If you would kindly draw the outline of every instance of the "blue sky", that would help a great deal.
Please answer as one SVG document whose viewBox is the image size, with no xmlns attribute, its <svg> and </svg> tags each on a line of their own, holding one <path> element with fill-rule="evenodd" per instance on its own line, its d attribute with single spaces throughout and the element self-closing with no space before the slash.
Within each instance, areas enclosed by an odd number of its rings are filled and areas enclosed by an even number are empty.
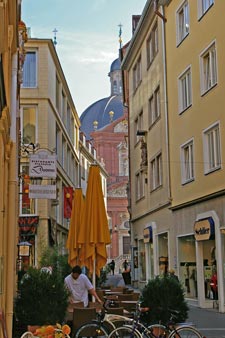
<svg viewBox="0 0 225 338">
<path fill-rule="evenodd" d="M 118 57 L 119 44 L 118 39 L 119 29 L 118 24 L 122 24 L 122 32 L 123 45 L 130 40 L 132 32 L 132 15 L 141 14 L 147 0 L 22 0 L 22 20 L 26 23 L 27 27 L 31 27 L 31 36 L 35 38 L 53 38 L 55 27 L 58 31 L 57 36 L 57 44 L 56 49 L 79 116 L 92 103 L 110 94 L 110 89 L 108 73 L 112 62 Z"/>
</svg>

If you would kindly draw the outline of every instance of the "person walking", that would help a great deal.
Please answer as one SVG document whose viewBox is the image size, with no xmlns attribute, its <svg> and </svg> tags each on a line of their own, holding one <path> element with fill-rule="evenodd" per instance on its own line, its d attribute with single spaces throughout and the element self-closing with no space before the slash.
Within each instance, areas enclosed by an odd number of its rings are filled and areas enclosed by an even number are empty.
<svg viewBox="0 0 225 338">
<path fill-rule="evenodd" d="M 70 296 L 69 300 L 71 304 L 81 302 L 83 302 L 85 308 L 86 307 L 88 306 L 88 296 L 89 292 L 92 296 L 94 296 L 98 303 L 102 303 L 95 290 L 92 284 L 86 275 L 82 273 L 81 267 L 77 265 L 77 266 L 73 267 L 72 270 L 71 274 L 70 274 L 66 277 L 64 281 L 65 285 L 70 292 Z"/>
<path fill-rule="evenodd" d="M 111 270 L 111 274 L 114 275 L 115 267 L 115 262 L 113 259 L 109 264 Z"/>
</svg>

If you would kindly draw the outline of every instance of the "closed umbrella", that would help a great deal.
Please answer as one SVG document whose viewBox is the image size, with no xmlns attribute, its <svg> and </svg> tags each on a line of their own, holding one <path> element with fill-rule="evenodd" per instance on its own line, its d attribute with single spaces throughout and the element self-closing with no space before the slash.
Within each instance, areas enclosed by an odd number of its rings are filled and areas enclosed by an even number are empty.
<svg viewBox="0 0 225 338">
<path fill-rule="evenodd" d="M 83 225 L 79 235 L 78 241 L 81 245 L 81 260 L 84 266 L 86 266 L 93 275 L 93 285 L 95 282 L 95 274 L 100 275 L 100 271 L 102 267 L 106 264 L 107 260 L 107 256 L 106 245 L 110 243 L 110 235 L 106 211 L 102 189 L 100 170 L 99 166 L 95 165 L 91 165 L 89 170 L 89 174 L 86 193 L 84 210 Z"/>
<path fill-rule="evenodd" d="M 70 265 L 72 267 L 78 264 L 79 264 L 79 252 L 78 235 L 81 228 L 84 209 L 84 204 L 85 204 L 83 195 L 82 190 L 81 188 L 75 188 L 74 192 L 71 215 L 69 231 L 68 237 L 66 245 L 69 253 L 68 258 L 68 262 Z"/>
</svg>

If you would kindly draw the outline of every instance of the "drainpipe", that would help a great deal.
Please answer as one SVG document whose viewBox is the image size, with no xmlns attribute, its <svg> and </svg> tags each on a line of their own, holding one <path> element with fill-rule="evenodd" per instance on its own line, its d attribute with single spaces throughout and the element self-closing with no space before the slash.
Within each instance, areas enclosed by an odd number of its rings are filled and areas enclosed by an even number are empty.
<svg viewBox="0 0 225 338">
<path fill-rule="evenodd" d="M 168 199 L 171 203 L 172 198 L 171 194 L 171 190 L 170 171 L 170 164 L 169 145 L 169 131 L 168 110 L 168 106 L 167 87 L 167 72 L 166 55 L 166 51 L 165 32 L 165 24 L 166 20 L 164 15 L 161 12 L 159 17 L 164 18 L 162 22 L 162 45 L 163 63 L 163 67 L 164 87 L 164 103 L 165 119 L 166 131 L 165 129 L 166 135 L 166 155 L 167 163 L 168 183 Z M 154 0 L 156 1 L 153 3 L 158 3 L 158 0 Z M 162 11 L 164 10 L 162 6 Z"/>
<path fill-rule="evenodd" d="M 158 0 L 154 0 L 154 13 L 160 17 L 165 23 L 167 20 L 165 17 L 158 9 L 159 5 L 158 7 Z"/>
</svg>

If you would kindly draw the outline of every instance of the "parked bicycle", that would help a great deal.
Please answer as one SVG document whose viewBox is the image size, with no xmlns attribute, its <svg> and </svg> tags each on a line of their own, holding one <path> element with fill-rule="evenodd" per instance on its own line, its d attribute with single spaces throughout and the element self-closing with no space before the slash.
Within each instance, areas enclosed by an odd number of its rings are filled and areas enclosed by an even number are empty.
<svg viewBox="0 0 225 338">
<path fill-rule="evenodd" d="M 178 325 L 178 326 L 171 320 L 166 325 L 156 324 L 148 326 L 145 325 L 140 321 L 141 313 L 145 311 L 149 311 L 149 308 L 142 308 L 138 303 L 134 319 L 132 322 L 132 325 L 126 324 L 122 326 L 115 329 L 109 333 L 108 338 L 204 338 L 199 331 L 190 325 L 186 324 Z M 174 318 L 174 314 L 172 312 L 171 319 Z"/>
<path fill-rule="evenodd" d="M 128 324 L 133 322 L 133 319 L 129 317 L 121 315 L 115 314 L 110 313 L 110 309 L 115 308 L 116 304 L 117 305 L 115 300 L 108 299 L 107 297 L 104 297 L 104 301 L 102 309 L 96 314 L 96 319 L 94 319 L 90 322 L 88 322 L 82 325 L 77 329 L 73 335 L 73 338 L 90 337 L 99 337 L 104 338 L 108 337 L 109 333 L 115 329 L 118 325 L 124 324 Z"/>
</svg>

